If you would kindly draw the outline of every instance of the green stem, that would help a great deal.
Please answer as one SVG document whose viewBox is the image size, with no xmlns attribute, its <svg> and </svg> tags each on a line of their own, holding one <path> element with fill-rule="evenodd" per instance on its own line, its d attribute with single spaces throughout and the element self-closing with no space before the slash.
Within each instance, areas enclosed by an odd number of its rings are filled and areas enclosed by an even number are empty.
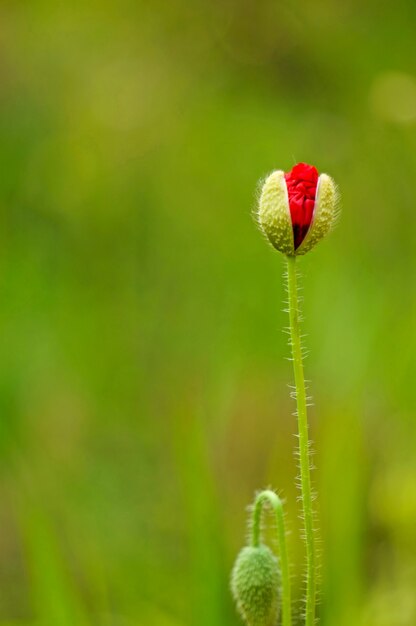
<svg viewBox="0 0 416 626">
<path fill-rule="evenodd" d="M 253 547 L 258 547 L 260 543 L 261 525 L 261 516 L 264 503 L 269 503 L 274 512 L 276 520 L 276 526 L 282 581 L 282 626 L 291 626 L 291 593 L 290 584 L 289 565 L 286 544 L 286 536 L 283 509 L 281 500 L 277 494 L 270 490 L 265 490 L 258 494 L 254 505 L 252 523 L 252 543 Z"/>
<path fill-rule="evenodd" d="M 303 368 L 300 330 L 298 294 L 295 256 L 287 256 L 290 332 L 297 405 L 300 469 L 301 496 L 303 511 L 307 561 L 305 626 L 314 626 L 316 597 L 316 560 L 311 486 L 310 469 L 310 458 L 307 413 L 307 402 Z"/>
</svg>

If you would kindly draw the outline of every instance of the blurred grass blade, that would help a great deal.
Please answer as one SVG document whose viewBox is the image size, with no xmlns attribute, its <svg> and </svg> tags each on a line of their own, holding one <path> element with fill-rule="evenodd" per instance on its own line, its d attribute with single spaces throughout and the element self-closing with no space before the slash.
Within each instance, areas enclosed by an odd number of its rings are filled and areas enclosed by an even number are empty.
<svg viewBox="0 0 416 626">
<path fill-rule="evenodd" d="M 36 623 L 42 626 L 85 626 L 89 623 L 79 597 L 65 565 L 56 534 L 45 513 L 37 506 L 26 500 L 20 510 L 22 531 L 24 536 L 30 579 L 30 584 L 33 604 L 36 617 Z"/>
</svg>

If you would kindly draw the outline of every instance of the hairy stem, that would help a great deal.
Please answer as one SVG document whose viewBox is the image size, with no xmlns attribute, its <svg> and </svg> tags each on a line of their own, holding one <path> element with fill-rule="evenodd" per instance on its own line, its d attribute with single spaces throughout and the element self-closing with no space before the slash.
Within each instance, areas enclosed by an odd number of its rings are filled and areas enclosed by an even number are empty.
<svg viewBox="0 0 416 626">
<path fill-rule="evenodd" d="M 253 511 L 252 526 L 252 543 L 253 547 L 258 547 L 260 543 L 261 525 L 261 517 L 263 505 L 267 503 L 272 507 L 276 520 L 276 528 L 282 580 L 282 626 L 291 626 L 292 619 L 291 616 L 291 594 L 290 583 L 289 566 L 286 543 L 286 536 L 283 509 L 281 500 L 277 494 L 270 490 L 265 490 L 258 494 L 256 498 Z"/>
<path fill-rule="evenodd" d="M 315 619 L 316 589 L 316 559 L 311 485 L 310 470 L 310 458 L 307 413 L 307 401 L 303 368 L 300 329 L 298 293 L 295 256 L 287 256 L 290 332 L 294 374 L 296 394 L 298 426 L 300 469 L 301 496 L 303 511 L 307 562 L 306 585 L 306 601 L 305 626 L 313 626 Z"/>
</svg>

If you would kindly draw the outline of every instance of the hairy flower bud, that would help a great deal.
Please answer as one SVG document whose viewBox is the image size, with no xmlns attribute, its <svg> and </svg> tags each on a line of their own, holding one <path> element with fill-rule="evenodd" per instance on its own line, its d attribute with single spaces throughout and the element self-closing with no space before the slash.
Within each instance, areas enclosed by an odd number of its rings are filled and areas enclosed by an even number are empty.
<svg viewBox="0 0 416 626">
<path fill-rule="evenodd" d="M 326 174 L 319 175 L 315 167 L 300 162 L 288 173 L 278 170 L 269 175 L 265 181 L 261 193 L 258 211 L 258 219 L 261 229 L 275 248 L 288 256 L 303 255 L 318 243 L 333 227 L 338 214 L 338 193 L 334 181 Z"/>
<path fill-rule="evenodd" d="M 279 610 L 279 595 L 280 573 L 277 559 L 268 547 L 264 545 L 256 546 L 246 546 L 240 551 L 233 569 L 231 580 L 231 587 L 239 613 L 247 626 L 276 626 Z"/>
</svg>

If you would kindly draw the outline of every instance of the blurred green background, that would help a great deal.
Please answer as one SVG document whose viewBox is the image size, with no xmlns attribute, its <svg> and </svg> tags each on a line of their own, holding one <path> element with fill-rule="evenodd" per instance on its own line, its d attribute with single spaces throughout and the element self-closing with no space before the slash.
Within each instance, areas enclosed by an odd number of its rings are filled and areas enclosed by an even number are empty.
<svg viewBox="0 0 416 626">
<path fill-rule="evenodd" d="M 296 599 L 301 599 L 303 559 L 294 481 L 295 420 L 287 386 L 292 380 L 287 343 L 282 258 L 265 244 L 251 220 L 258 180 L 274 168 L 290 169 L 296 161 L 310 162 L 335 177 L 343 196 L 343 216 L 337 231 L 302 261 L 306 342 L 311 354 L 305 365 L 316 405 L 311 412 L 311 434 L 315 443 L 323 560 L 321 616 L 323 626 L 413 626 L 416 622 L 416 410 L 415 387 L 416 361 L 416 218 L 414 184 L 416 173 L 416 4 L 411 0 L 391 3 L 324 0 L 297 3 L 266 0 L 37 1 L 3 1 L 0 16 L 0 626 L 236 626 L 240 623 L 229 595 L 229 571 L 246 535 L 246 508 L 258 488 L 272 486 L 285 496 Z"/>
</svg>

